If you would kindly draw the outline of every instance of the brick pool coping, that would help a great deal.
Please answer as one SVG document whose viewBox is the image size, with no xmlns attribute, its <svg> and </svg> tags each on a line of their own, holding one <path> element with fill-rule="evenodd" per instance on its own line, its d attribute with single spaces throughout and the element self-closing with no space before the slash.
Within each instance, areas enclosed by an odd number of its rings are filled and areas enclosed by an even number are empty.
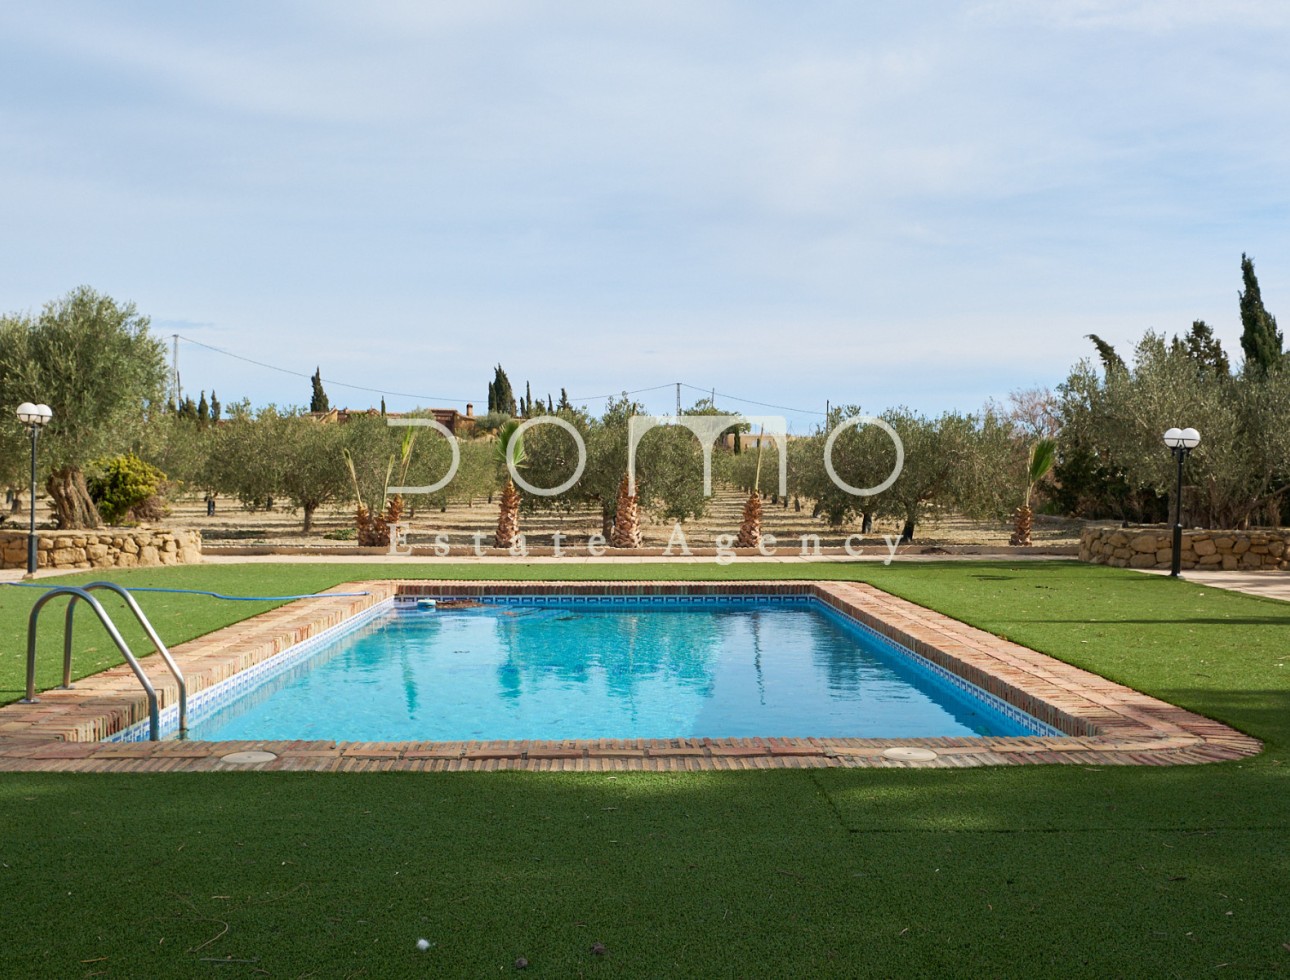
<svg viewBox="0 0 1290 980">
<path fill-rule="evenodd" d="M 329 628 L 398 593 L 459 598 L 497 594 L 608 595 L 810 595 L 1066 733 L 1068 737 L 1015 737 L 880 739 L 814 738 L 707 738 L 526 741 L 402 742 L 266 741 L 210 742 L 179 740 L 121 743 L 97 741 L 148 717 L 138 680 L 124 665 L 75 682 L 74 689 L 41 692 L 38 703 L 0 706 L 0 771 L 62 771 L 103 772 L 260 770 L 371 771 L 398 770 L 663 771 L 822 767 L 952 768 L 1024 764 L 1173 765 L 1233 760 L 1259 753 L 1261 742 L 1228 727 L 860 583 L 814 582 L 665 583 L 661 582 L 438 582 L 374 581 L 339 585 L 328 592 L 369 594 L 297 601 L 171 649 L 187 678 L 191 695 Z M 179 695 L 154 655 L 141 661 L 156 685 L 163 709 Z M 250 752 L 272 754 L 258 761 L 230 761 L 227 757 Z"/>
</svg>

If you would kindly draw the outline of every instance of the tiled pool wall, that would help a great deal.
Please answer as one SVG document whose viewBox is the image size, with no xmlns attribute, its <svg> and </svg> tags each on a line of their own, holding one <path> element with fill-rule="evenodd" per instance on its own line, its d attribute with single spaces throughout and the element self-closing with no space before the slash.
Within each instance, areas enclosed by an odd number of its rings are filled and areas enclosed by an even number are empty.
<svg viewBox="0 0 1290 980">
<path fill-rule="evenodd" d="M 969 664 L 873 615 L 819 583 L 615 583 L 412 583 L 398 586 L 395 601 L 423 598 L 438 600 L 473 600 L 484 604 L 517 605 L 564 603 L 602 608 L 641 604 L 752 607 L 759 605 L 820 604 L 878 642 L 895 655 L 907 658 L 958 690 L 985 703 L 1038 736 L 1051 737 L 1094 734 L 1088 723 L 986 670 Z"/>
<path fill-rule="evenodd" d="M 581 771 L 632 770 L 673 771 L 794 767 L 953 767 L 1018 764 L 1164 765 L 1209 763 L 1248 757 L 1261 751 L 1260 742 L 1228 727 L 860 583 L 832 582 L 427 582 L 371 581 L 338 585 L 330 596 L 287 605 L 171 649 L 190 680 L 191 699 L 235 697 L 274 670 L 289 669 L 329 640 L 364 625 L 400 598 L 466 599 L 488 604 L 547 602 L 610 606 L 642 603 L 760 605 L 819 601 L 854 625 L 903 648 L 960 683 L 968 683 L 1065 734 L 1003 737 L 872 739 L 845 738 L 637 739 L 580 741 L 365 743 L 325 741 L 206 742 L 170 739 L 158 742 L 100 741 L 135 737 L 122 731 L 147 716 L 139 684 L 124 665 L 78 681 L 75 690 L 43 692 L 40 704 L 0 706 L 0 771 L 204 771 L 241 768 L 329 771 L 444 771 L 510 769 Z M 157 685 L 166 717 L 174 717 L 177 690 L 163 682 Z M 159 666 L 145 658 L 145 669 L 161 682 Z"/>
<path fill-rule="evenodd" d="M 900 629 L 894 624 L 860 608 L 829 591 L 820 589 L 815 596 L 819 601 L 858 626 L 887 641 L 906 654 L 917 658 L 959 682 L 1004 705 L 1013 713 L 1036 721 L 1050 730 L 1049 735 L 1086 736 L 1095 734 L 1095 729 L 1087 720 L 1073 715 L 1033 692 L 1017 686 L 995 672 L 965 661 L 939 646 Z"/>
<path fill-rule="evenodd" d="M 301 664 L 317 654 L 322 648 L 347 636 L 393 608 L 394 600 L 391 596 L 265 660 L 250 665 L 227 678 L 189 695 L 187 709 L 190 722 L 228 706 L 261 684 Z M 145 742 L 150 740 L 150 723 L 144 719 L 101 740 L 108 743 Z M 179 710 L 177 702 L 160 711 L 160 729 L 163 738 L 176 735 L 179 724 Z"/>
<path fill-rule="evenodd" d="M 248 671 L 316 636 L 352 628 L 368 608 L 390 600 L 395 587 L 381 581 L 346 584 L 306 600 L 295 601 L 193 640 L 169 648 L 187 679 L 190 706 L 208 690 L 227 680 L 235 680 Z M 128 667 L 121 665 L 75 681 L 71 689 L 53 688 L 40 692 L 36 704 L 14 703 L 0 707 L 0 739 L 53 739 L 70 742 L 131 741 L 140 730 L 145 740 L 148 734 L 148 706 L 142 688 Z M 160 665 L 154 653 L 140 660 L 157 691 L 163 730 L 168 719 L 172 730 L 178 724 L 178 689 L 171 673 Z"/>
<path fill-rule="evenodd" d="M 786 593 L 777 591 L 737 592 L 660 593 L 653 591 L 643 594 L 624 592 L 609 594 L 594 592 L 554 593 L 536 589 L 521 592 L 513 589 L 499 592 L 486 591 L 465 596 L 439 589 L 424 591 L 419 587 L 414 591 L 399 591 L 393 602 L 411 604 L 419 598 L 441 601 L 468 599 L 486 605 L 513 607 L 561 605 L 599 609 L 634 608 L 719 608 L 739 609 L 791 606 L 816 609 L 825 614 L 839 617 L 850 627 L 860 632 L 894 658 L 902 658 L 971 700 L 981 702 L 1035 736 L 1063 737 L 1067 732 L 1010 703 L 1001 693 L 993 692 L 918 652 L 862 619 L 853 608 L 844 603 L 828 602 L 831 597 L 814 588 Z M 996 684 L 1000 691 L 1037 704 L 1041 703 L 1006 685 Z M 980 677 L 997 680 L 982 671 L 974 671 Z"/>
<path fill-rule="evenodd" d="M 555 594 L 534 590 L 523 593 L 510 592 L 473 595 L 469 599 L 482 605 L 502 607 L 565 606 L 603 610 L 646 608 L 714 608 L 739 609 L 788 606 L 815 609 L 840 618 L 850 627 L 863 633 L 892 657 L 903 659 L 970 699 L 980 702 L 1022 728 L 1027 735 L 1060 737 L 1066 734 L 952 671 L 902 645 L 856 617 L 852 611 L 822 602 L 820 596 L 809 592 L 783 593 L 614 594 Z M 252 665 L 227 679 L 194 694 L 188 704 L 189 721 L 193 723 L 233 703 L 253 689 L 308 661 L 324 648 L 400 605 L 413 605 L 422 597 L 446 603 L 462 598 L 439 592 L 401 593 L 262 662 Z M 108 743 L 149 741 L 149 724 L 143 720 L 103 739 Z M 178 705 L 171 705 L 161 713 L 160 726 L 164 738 L 175 734 L 179 725 Z"/>
<path fill-rule="evenodd" d="M 813 597 L 813 602 L 830 613 L 843 619 L 855 629 L 859 630 L 894 656 L 903 657 L 970 698 L 984 703 L 1033 735 L 1045 737 L 1064 737 L 1067 732 L 1016 706 L 998 693 L 993 692 L 889 636 L 860 619 L 853 610 L 839 608 L 819 597 Z M 1005 684 L 995 684 L 1000 690 L 1036 705 L 1043 703 Z M 994 681 L 998 680 L 982 671 L 971 671 L 976 675 Z"/>
</svg>

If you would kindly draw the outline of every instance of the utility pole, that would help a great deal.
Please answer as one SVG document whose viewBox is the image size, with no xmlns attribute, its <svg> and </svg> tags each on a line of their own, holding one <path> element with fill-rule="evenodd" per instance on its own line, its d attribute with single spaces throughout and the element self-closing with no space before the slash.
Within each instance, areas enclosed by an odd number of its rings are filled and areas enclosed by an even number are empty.
<svg viewBox="0 0 1290 980">
<path fill-rule="evenodd" d="M 682 412 L 681 389 L 681 382 L 676 382 L 676 416 L 679 418 Z"/>
<path fill-rule="evenodd" d="M 177 333 L 172 335 L 172 367 L 173 381 L 174 403 L 177 411 L 181 401 L 181 396 L 178 363 L 178 345 L 179 337 Z"/>
</svg>

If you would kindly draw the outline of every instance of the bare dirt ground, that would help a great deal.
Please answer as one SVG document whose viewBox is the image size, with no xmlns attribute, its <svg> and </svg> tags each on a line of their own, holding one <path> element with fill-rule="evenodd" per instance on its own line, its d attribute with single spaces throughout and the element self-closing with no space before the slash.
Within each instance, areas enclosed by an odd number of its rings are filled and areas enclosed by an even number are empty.
<svg viewBox="0 0 1290 980">
<path fill-rule="evenodd" d="M 234 501 L 219 499 L 214 517 L 207 517 L 204 502 L 198 497 L 175 503 L 165 525 L 202 530 L 205 550 L 213 552 L 230 547 L 306 547 L 323 551 L 354 547 L 355 542 L 345 534 L 355 526 L 350 508 L 319 508 L 310 534 L 302 531 L 302 515 L 281 510 L 249 512 Z M 453 548 L 473 548 L 477 532 L 485 549 L 491 544 L 497 517 L 497 505 L 480 498 L 472 506 L 452 505 L 445 510 L 416 508 L 408 519 L 411 545 L 432 545 L 436 534 L 446 534 Z M 1011 526 L 1003 523 L 974 522 L 953 514 L 932 514 L 915 530 L 915 548 L 980 546 L 1007 547 Z M 819 534 L 823 548 L 840 548 L 848 535 L 859 534 L 859 525 L 831 529 L 825 519 L 812 518 L 808 506 L 800 510 L 773 504 L 763 501 L 762 531 L 777 537 L 781 546 L 797 546 L 801 534 Z M 550 547 L 556 530 L 563 533 L 566 548 L 585 544 L 588 535 L 601 531 L 599 509 L 588 508 L 567 512 L 523 513 L 520 526 L 530 547 Z M 738 533 L 745 496 L 731 489 L 718 487 L 703 518 L 685 522 L 682 529 L 690 548 L 713 548 L 718 535 Z M 1053 547 L 1077 546 L 1082 521 L 1039 517 L 1033 535 L 1036 546 Z M 651 521 L 643 527 L 646 548 L 664 548 L 675 531 L 672 521 Z M 884 534 L 896 539 L 901 529 L 900 521 L 879 521 L 861 543 L 881 548 Z"/>
</svg>

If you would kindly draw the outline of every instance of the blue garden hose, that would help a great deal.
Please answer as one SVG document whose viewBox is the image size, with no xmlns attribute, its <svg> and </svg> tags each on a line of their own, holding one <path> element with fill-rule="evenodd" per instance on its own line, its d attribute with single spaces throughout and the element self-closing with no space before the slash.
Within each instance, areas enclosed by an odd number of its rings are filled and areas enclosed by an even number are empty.
<svg viewBox="0 0 1290 980">
<path fill-rule="evenodd" d="M 201 595 L 227 601 L 288 601 L 313 598 L 356 597 L 370 596 L 371 592 L 343 593 L 323 593 L 277 596 L 232 596 L 209 591 L 182 589 L 173 589 L 153 587 L 131 587 L 126 589 L 130 592 L 150 592 Z M 18 587 L 36 588 L 48 591 L 59 586 L 17 582 L 0 583 L 0 584 Z"/>
</svg>

